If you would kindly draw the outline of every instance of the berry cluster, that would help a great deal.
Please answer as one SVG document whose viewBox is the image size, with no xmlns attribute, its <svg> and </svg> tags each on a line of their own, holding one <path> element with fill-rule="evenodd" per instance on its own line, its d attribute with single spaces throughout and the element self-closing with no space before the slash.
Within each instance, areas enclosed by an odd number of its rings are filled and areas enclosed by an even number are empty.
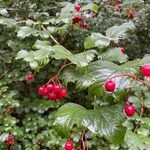
<svg viewBox="0 0 150 150">
<path fill-rule="evenodd" d="M 56 100 L 62 100 L 62 97 L 63 99 L 66 95 L 67 97 L 67 92 L 65 88 L 63 88 L 59 85 L 51 84 L 47 84 L 46 86 L 42 86 L 38 88 L 38 94 L 43 96 L 44 97 L 48 97 L 48 99 L 53 101 Z"/>
<path fill-rule="evenodd" d="M 88 25 L 82 16 L 81 13 L 77 15 L 72 18 L 72 24 L 79 24 L 80 22 L 80 26 L 85 29 L 88 29 L 89 28 Z M 81 6 L 79 5 L 77 5 L 73 8 L 78 12 L 81 10 Z"/>
<path fill-rule="evenodd" d="M 15 143 L 15 139 L 13 135 L 10 134 L 10 136 L 9 134 L 5 140 L 5 143 L 8 145 L 13 145 Z"/>
<path fill-rule="evenodd" d="M 72 140 L 67 140 L 65 144 L 65 150 L 73 150 L 74 149 L 74 145 Z"/>
<path fill-rule="evenodd" d="M 136 110 L 136 109 L 133 105 L 128 102 L 127 102 L 125 106 L 124 111 L 126 115 L 126 116 L 130 117 L 134 115 Z M 104 87 L 106 91 L 111 93 L 115 91 L 116 87 L 116 86 L 115 82 L 111 80 L 107 80 L 104 85 Z M 146 79 L 148 78 L 149 80 L 150 76 L 150 64 L 144 64 L 141 69 L 141 72 Z"/>
</svg>

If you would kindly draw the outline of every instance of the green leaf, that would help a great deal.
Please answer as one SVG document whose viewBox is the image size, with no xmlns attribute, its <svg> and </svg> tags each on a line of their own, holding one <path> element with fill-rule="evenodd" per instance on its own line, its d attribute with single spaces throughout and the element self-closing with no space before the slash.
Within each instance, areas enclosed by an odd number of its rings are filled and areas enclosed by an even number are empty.
<svg viewBox="0 0 150 150">
<path fill-rule="evenodd" d="M 89 49 L 95 47 L 95 40 L 90 36 L 88 37 L 87 37 L 84 43 L 84 45 L 85 49 Z"/>
<path fill-rule="evenodd" d="M 68 103 L 59 108 L 58 113 L 57 111 L 56 118 L 54 124 L 55 127 L 63 132 L 65 133 L 63 134 L 69 134 L 70 131 L 75 125 L 80 128 L 83 127 L 82 124 L 83 120 L 85 120 L 88 114 L 87 115 L 87 110 L 83 107 L 77 104 L 72 103 Z"/>
<path fill-rule="evenodd" d="M 146 54 L 141 61 L 142 64 L 150 64 L 150 54 Z"/>
<path fill-rule="evenodd" d="M 17 33 L 17 37 L 24 39 L 25 38 L 31 36 L 31 35 L 35 37 L 39 36 L 45 39 L 49 38 L 50 33 L 48 32 L 50 31 L 45 30 L 41 31 L 41 30 L 34 29 L 30 27 L 26 26 L 24 26 L 20 28 Z"/>
<path fill-rule="evenodd" d="M 129 149 L 130 147 L 130 150 L 134 150 L 138 149 L 142 150 L 149 149 L 150 147 L 150 138 L 147 136 L 140 135 L 136 134 L 129 130 L 128 129 L 125 137 L 125 141 Z"/>
<path fill-rule="evenodd" d="M 110 38 L 107 37 L 99 33 L 92 33 L 92 35 L 86 38 L 85 43 L 84 41 L 84 45 L 85 49 L 89 49 L 95 47 L 103 48 L 104 47 L 109 46 L 110 42 Z"/>
<path fill-rule="evenodd" d="M 17 54 L 16 59 L 21 59 L 27 57 L 29 53 L 25 50 L 20 50 Z"/>
<path fill-rule="evenodd" d="M 92 61 L 95 57 L 97 53 L 95 50 L 88 50 L 90 51 L 81 52 L 83 53 L 76 54 L 68 58 L 72 63 L 77 65 L 79 67 L 83 67 L 88 65 L 88 63 Z"/>
<path fill-rule="evenodd" d="M 73 56 L 73 54 L 67 50 L 67 49 L 60 45 L 57 45 L 53 46 L 53 52 L 54 54 L 52 56 L 53 58 L 58 59 L 67 59 L 71 56 Z"/>
<path fill-rule="evenodd" d="M 28 37 L 33 34 L 33 32 L 32 28 L 25 26 L 23 27 L 21 27 L 18 32 L 17 35 L 17 37 L 25 39 L 23 38 Z"/>
<path fill-rule="evenodd" d="M 64 84 L 67 86 L 68 83 L 71 82 L 75 82 L 81 77 L 83 76 L 77 71 L 73 68 L 69 69 L 71 68 L 67 69 L 65 69 L 61 74 L 61 78 Z"/>
<path fill-rule="evenodd" d="M 115 26 L 111 27 L 110 28 L 106 30 L 106 36 L 112 39 L 113 41 L 118 42 L 119 39 L 121 38 L 125 38 L 126 34 L 126 30 L 127 32 L 130 28 L 130 30 L 135 28 L 133 23 L 132 22 L 129 22 L 125 23 L 119 26 Z"/>
<path fill-rule="evenodd" d="M 94 3 L 89 3 L 89 4 L 81 8 L 83 9 L 80 9 L 84 11 L 87 10 L 91 10 L 96 12 L 97 13 L 98 12 L 100 7 L 96 4 Z"/>
<path fill-rule="evenodd" d="M 50 47 L 50 42 L 49 41 L 45 41 L 37 40 L 35 44 L 34 43 L 33 48 L 38 49 L 51 51 L 52 49 L 51 45 Z"/>
<path fill-rule="evenodd" d="M 7 9 L 3 8 L 0 8 L 0 15 L 4 16 L 8 16 L 8 13 Z"/>
<path fill-rule="evenodd" d="M 9 134 L 10 133 L 2 133 L 4 134 L 0 135 L 0 141 L 4 142 L 5 141 Z"/>
<path fill-rule="evenodd" d="M 39 66 L 38 65 L 37 61 L 30 61 L 30 63 L 29 63 L 31 68 L 35 69 Z"/>
<path fill-rule="evenodd" d="M 127 62 L 128 58 L 128 56 L 122 53 L 119 48 L 114 48 L 110 49 L 105 53 L 102 55 L 102 59 L 104 60 L 117 62 L 122 63 L 123 63 Z"/>
<path fill-rule="evenodd" d="M 65 23 L 69 23 L 71 18 L 72 18 L 72 13 L 70 13 L 74 11 L 74 7 L 75 5 L 74 4 L 69 2 L 65 2 L 65 4 L 64 2 L 65 6 L 61 11 L 59 19 Z"/>
<path fill-rule="evenodd" d="M 86 72 L 84 74 L 81 80 L 78 81 L 78 87 L 82 88 L 86 88 L 98 82 L 99 82 L 99 84 L 103 85 L 104 82 L 111 77 L 119 74 L 128 73 L 134 74 L 137 71 L 132 68 L 133 67 L 128 66 L 124 67 L 125 66 L 120 66 L 112 62 L 100 60 L 99 60 L 89 64 L 89 65 Z M 129 80 L 125 77 L 118 77 L 113 80 L 116 82 L 116 89 L 123 89 L 130 86 L 130 80 Z"/>
<path fill-rule="evenodd" d="M 9 28 L 13 28 L 17 26 L 17 24 L 15 20 L 14 19 L 4 18 L 0 18 L 0 25 L 4 25 L 8 27 Z"/>
<path fill-rule="evenodd" d="M 54 124 L 57 128 L 58 129 L 64 132 L 70 133 L 68 132 L 73 129 L 76 125 L 78 128 L 82 128 L 84 125 L 84 127 L 89 129 L 93 134 L 97 134 L 101 136 L 103 136 L 109 139 L 111 142 L 118 143 L 122 142 L 123 139 L 125 134 L 125 130 L 120 130 L 124 127 L 121 127 L 121 125 L 124 119 L 122 111 L 122 107 L 118 106 L 112 107 L 106 107 L 100 108 L 96 110 L 88 110 L 81 106 L 77 104 L 70 103 L 66 103 L 68 104 L 63 105 L 58 111 L 56 115 L 56 119 L 54 123 Z M 116 139 L 118 137 L 120 137 L 120 140 L 116 141 L 114 138 L 115 135 Z"/>
<path fill-rule="evenodd" d="M 95 110 L 91 110 L 91 111 L 88 115 L 89 117 L 83 121 L 84 126 L 88 128 L 93 134 L 98 134 L 102 136 L 109 137 L 113 136 L 117 131 L 117 130 L 121 131 L 118 129 L 118 125 L 122 125 L 120 124 L 123 123 L 124 117 L 122 110 L 122 107 L 118 106 L 109 107 L 105 106 L 98 108 Z"/>
</svg>

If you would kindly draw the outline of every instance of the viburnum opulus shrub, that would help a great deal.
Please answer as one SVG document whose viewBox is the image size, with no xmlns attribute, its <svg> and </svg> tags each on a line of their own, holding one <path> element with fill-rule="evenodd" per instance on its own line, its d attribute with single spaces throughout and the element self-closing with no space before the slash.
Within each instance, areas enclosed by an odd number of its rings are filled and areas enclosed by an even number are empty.
<svg viewBox="0 0 150 150">
<path fill-rule="evenodd" d="M 2 150 L 73 150 L 92 150 L 109 149 L 114 150 L 118 149 L 143 150 L 148 150 L 150 146 L 150 141 L 149 137 L 150 125 L 149 111 L 150 105 L 150 71 L 149 38 L 149 20 L 150 14 L 148 9 L 150 6 L 147 1 L 123 1 L 119 0 L 111 1 L 77 1 L 72 2 L 60 1 L 13 1 L 8 0 L 4 1 L 0 1 L 0 103 L 0 148 Z"/>
</svg>

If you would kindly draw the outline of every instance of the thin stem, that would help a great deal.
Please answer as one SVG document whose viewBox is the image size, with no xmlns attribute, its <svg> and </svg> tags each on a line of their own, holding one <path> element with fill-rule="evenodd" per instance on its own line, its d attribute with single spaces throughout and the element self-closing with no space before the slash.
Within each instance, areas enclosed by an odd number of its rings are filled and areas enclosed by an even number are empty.
<svg viewBox="0 0 150 150">
<path fill-rule="evenodd" d="M 124 76 L 127 77 L 132 78 L 132 79 L 142 83 L 144 85 L 150 87 L 150 84 L 145 82 L 144 81 L 139 79 L 136 77 L 129 74 L 119 74 L 121 75 L 116 75 L 108 79 L 111 80 L 115 78 Z"/>
<path fill-rule="evenodd" d="M 67 32 L 65 34 L 62 39 L 60 43 L 62 44 L 65 40 L 67 36 L 72 28 L 72 26 L 73 28 L 72 23 L 68 28 Z"/>
<path fill-rule="evenodd" d="M 50 38 L 57 44 L 60 45 L 58 41 L 50 34 L 49 33 Z M 45 30 L 47 30 L 43 27 L 45 26 L 41 26 L 42 29 Z"/>
<path fill-rule="evenodd" d="M 71 65 L 73 63 L 70 63 L 66 64 L 66 60 L 65 59 L 64 63 L 56 75 L 51 78 L 44 86 L 50 83 L 51 82 L 53 82 L 55 85 L 55 80 L 57 80 L 59 84 L 60 82 L 59 83 L 58 77 L 62 70 L 67 66 Z"/>
<path fill-rule="evenodd" d="M 141 101 L 142 99 L 141 106 L 140 115 L 139 115 L 141 118 L 144 112 L 144 96 L 142 96 Z M 134 133 L 136 133 L 139 126 L 139 124 L 137 122 L 134 130 Z"/>
<path fill-rule="evenodd" d="M 73 63 L 70 63 L 63 65 L 56 75 L 54 76 L 57 77 L 58 77 L 62 70 L 67 66 L 71 65 Z"/>
<path fill-rule="evenodd" d="M 96 94 L 94 97 L 94 103 L 93 101 L 94 109 L 95 111 L 96 107 Z"/>
<path fill-rule="evenodd" d="M 141 118 L 144 112 L 144 97 L 141 98 L 142 101 L 141 106 L 140 116 Z"/>
</svg>

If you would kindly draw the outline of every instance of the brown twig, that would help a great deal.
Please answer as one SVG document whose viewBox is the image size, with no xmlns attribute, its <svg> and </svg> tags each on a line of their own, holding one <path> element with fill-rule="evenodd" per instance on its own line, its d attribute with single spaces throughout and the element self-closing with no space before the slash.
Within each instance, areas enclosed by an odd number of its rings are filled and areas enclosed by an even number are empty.
<svg viewBox="0 0 150 150">
<path fill-rule="evenodd" d="M 57 44 L 60 45 L 58 41 L 50 34 L 49 33 L 49 37 Z M 44 26 L 42 26 L 40 27 L 44 30 L 46 30 Z"/>
<path fill-rule="evenodd" d="M 144 96 L 142 96 L 141 101 L 142 99 L 141 106 L 140 115 L 139 115 L 141 118 L 144 112 Z M 139 126 L 139 124 L 137 122 L 134 130 L 134 133 L 136 133 Z"/>
<path fill-rule="evenodd" d="M 146 81 L 141 80 L 136 77 L 129 74 L 118 74 L 120 75 L 116 75 L 108 79 L 111 80 L 118 77 L 124 77 L 122 76 L 127 77 L 132 78 L 132 79 L 142 83 L 144 85 L 150 87 L 150 84 L 145 82 Z"/>
<path fill-rule="evenodd" d="M 44 86 L 50 83 L 50 82 L 54 82 L 55 84 L 55 81 L 58 81 L 59 84 L 59 82 L 58 77 L 63 69 L 67 66 L 71 65 L 73 63 L 67 63 L 66 65 L 66 60 L 65 60 L 59 71 L 58 70 L 57 74 L 52 77 Z"/>
</svg>

